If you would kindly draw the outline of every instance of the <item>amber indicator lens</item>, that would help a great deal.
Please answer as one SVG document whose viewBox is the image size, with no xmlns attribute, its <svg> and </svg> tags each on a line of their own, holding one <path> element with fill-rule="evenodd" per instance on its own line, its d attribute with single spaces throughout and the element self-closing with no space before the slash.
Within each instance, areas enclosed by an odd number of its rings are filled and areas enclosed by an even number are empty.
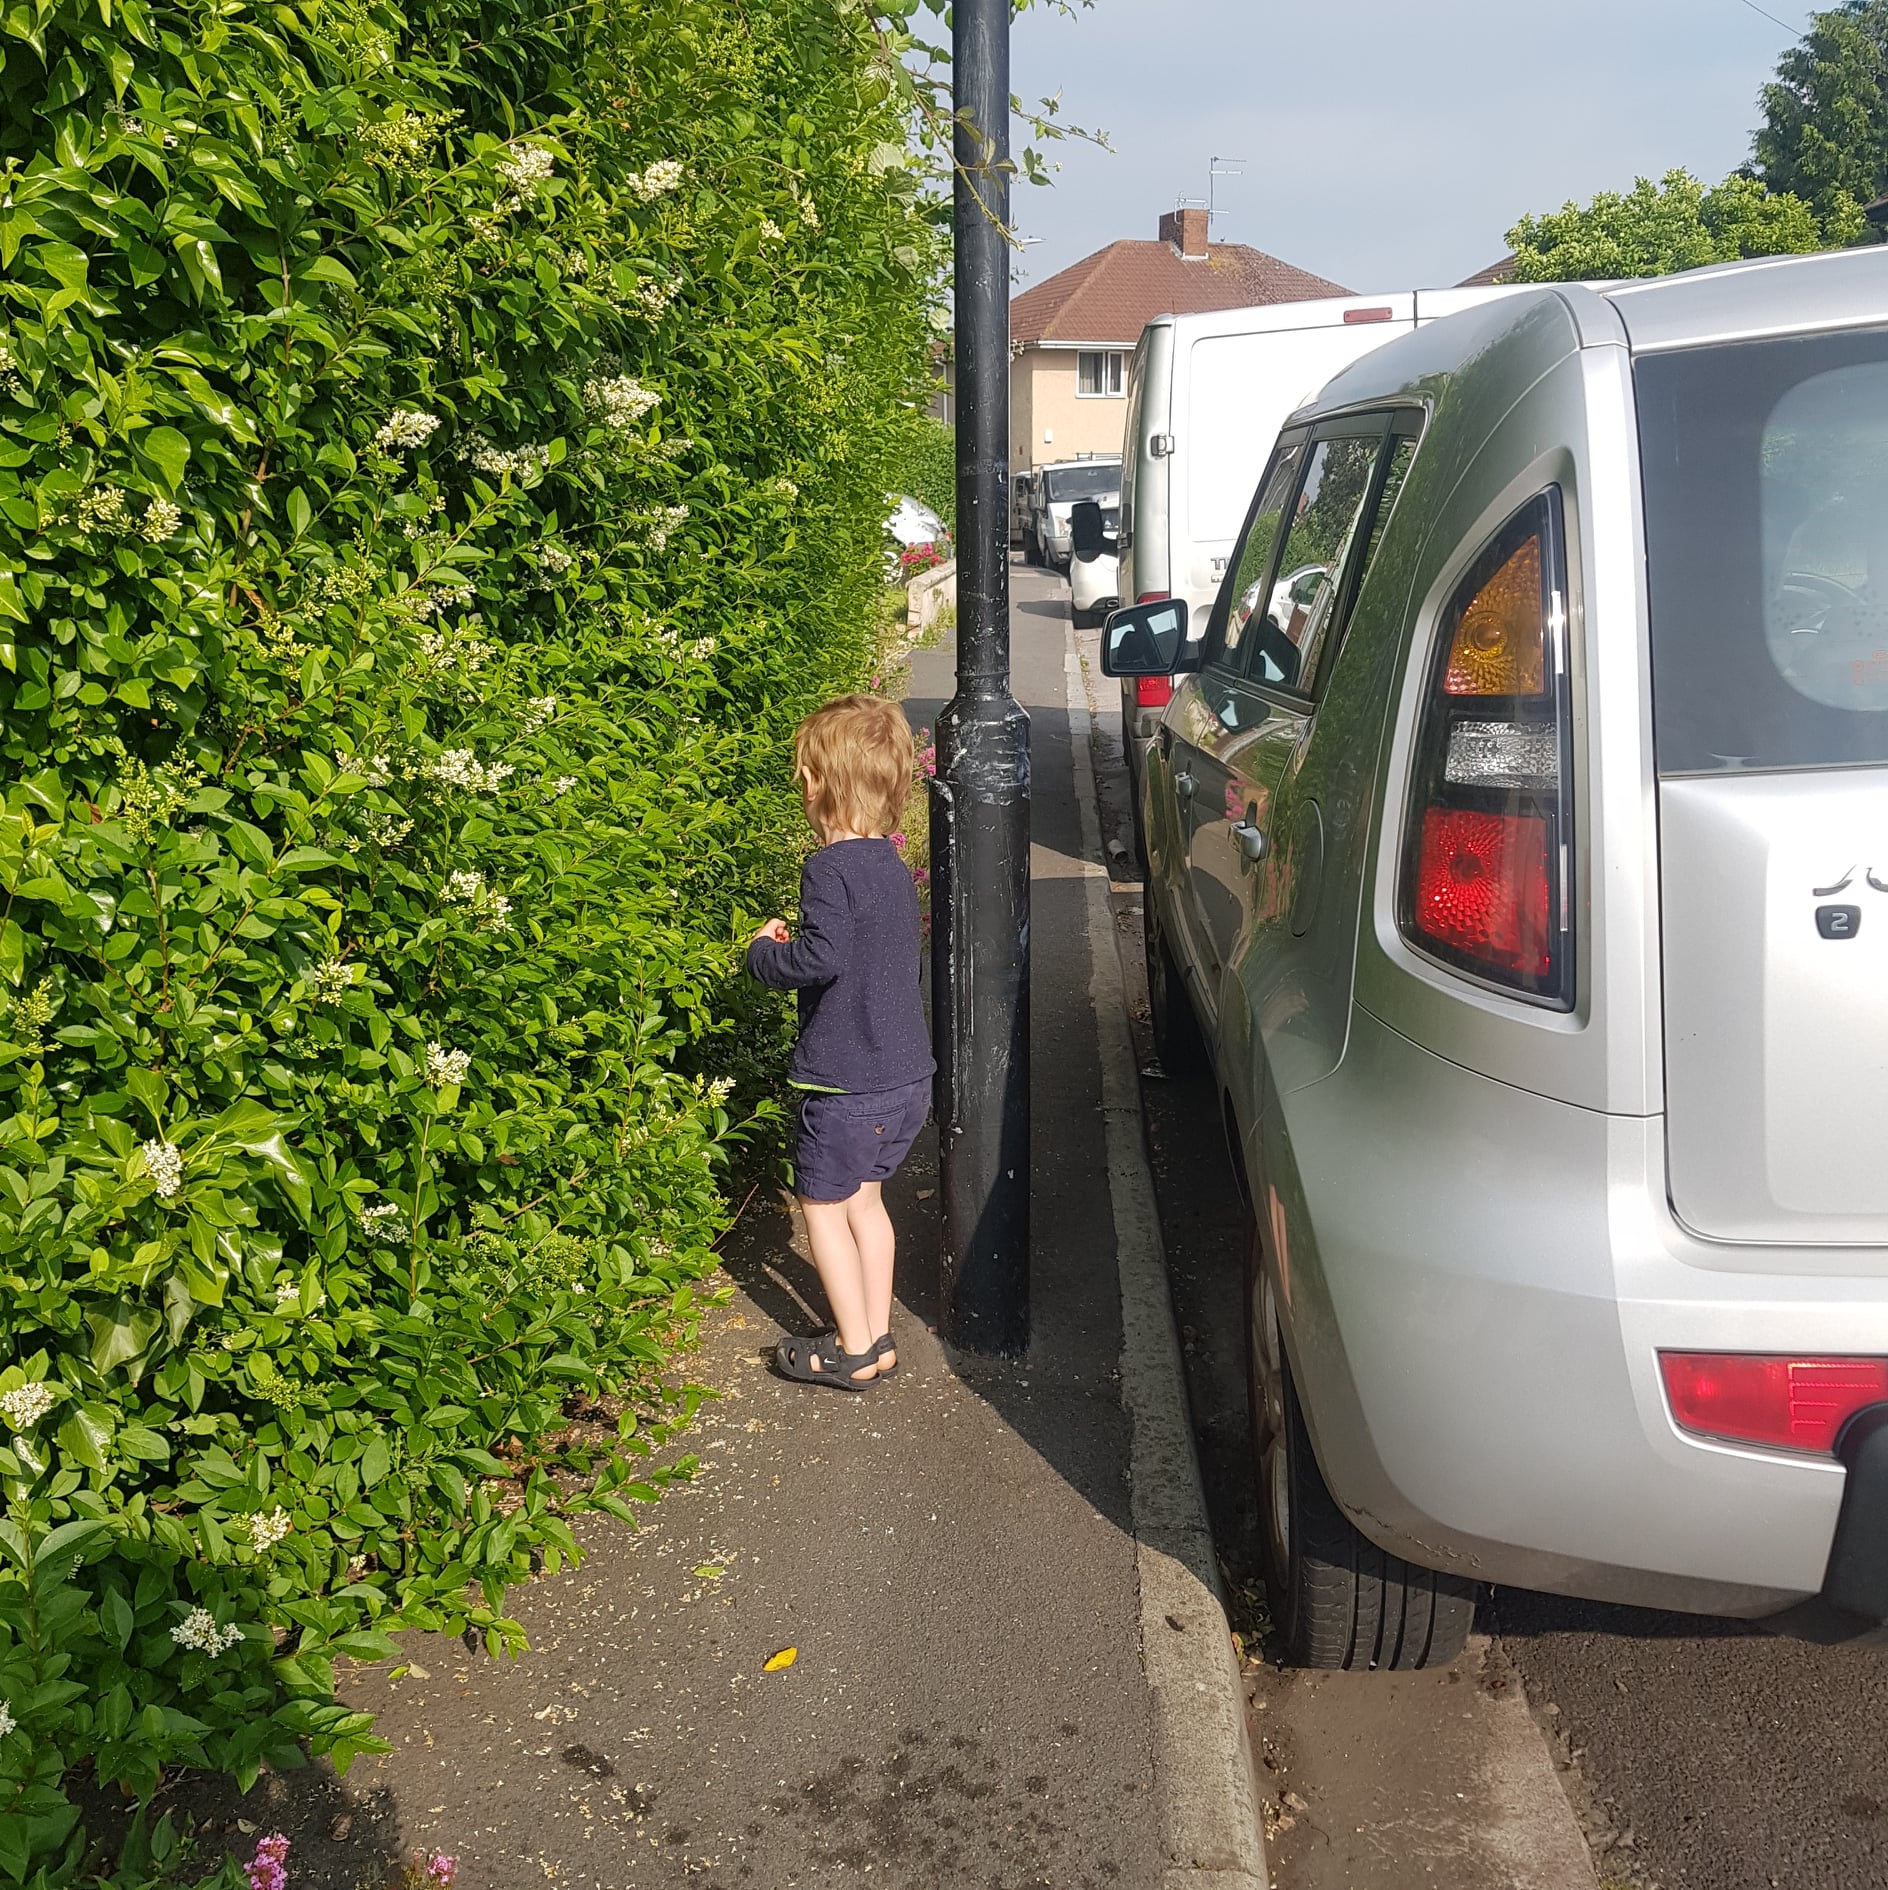
<svg viewBox="0 0 1888 1890">
<path fill-rule="evenodd" d="M 1541 540 L 1534 535 L 1520 545 L 1468 601 L 1455 630 L 1444 678 L 1444 692 L 1453 696 L 1535 696 L 1545 688 L 1547 619 L 1543 604 Z"/>
</svg>

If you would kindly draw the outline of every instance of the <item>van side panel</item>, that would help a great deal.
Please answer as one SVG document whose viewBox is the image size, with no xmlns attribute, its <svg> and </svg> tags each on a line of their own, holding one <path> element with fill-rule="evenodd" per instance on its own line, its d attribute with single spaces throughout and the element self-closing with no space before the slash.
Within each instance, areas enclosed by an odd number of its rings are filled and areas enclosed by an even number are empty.
<svg viewBox="0 0 1888 1890">
<path fill-rule="evenodd" d="M 1413 329 L 1412 296 L 1385 297 L 1376 305 L 1394 308 L 1394 319 L 1345 325 L 1341 308 L 1322 326 L 1258 333 L 1205 335 L 1191 341 L 1176 377 L 1176 392 L 1184 385 L 1185 418 L 1177 430 L 1170 567 L 1177 581 L 1168 586 L 1198 612 L 1210 608 L 1244 515 L 1280 427 L 1291 412 L 1314 396 L 1329 378 L 1373 349 Z"/>
<path fill-rule="evenodd" d="M 1170 591 L 1169 542 L 1171 456 L 1154 456 L 1151 441 L 1170 434 L 1173 333 L 1172 322 L 1155 322 L 1145 328 L 1129 366 L 1118 527 L 1120 596 L 1130 603 L 1149 593 Z"/>
</svg>

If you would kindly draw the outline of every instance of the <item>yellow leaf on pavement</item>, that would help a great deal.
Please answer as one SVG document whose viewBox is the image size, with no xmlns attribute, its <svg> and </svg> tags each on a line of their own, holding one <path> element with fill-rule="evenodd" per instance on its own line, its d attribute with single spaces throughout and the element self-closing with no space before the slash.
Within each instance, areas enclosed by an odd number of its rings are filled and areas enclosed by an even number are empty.
<svg viewBox="0 0 1888 1890">
<path fill-rule="evenodd" d="M 784 1670 L 792 1666 L 797 1658 L 797 1648 L 790 1646 L 775 1653 L 764 1662 L 763 1671 L 771 1673 Z"/>
</svg>

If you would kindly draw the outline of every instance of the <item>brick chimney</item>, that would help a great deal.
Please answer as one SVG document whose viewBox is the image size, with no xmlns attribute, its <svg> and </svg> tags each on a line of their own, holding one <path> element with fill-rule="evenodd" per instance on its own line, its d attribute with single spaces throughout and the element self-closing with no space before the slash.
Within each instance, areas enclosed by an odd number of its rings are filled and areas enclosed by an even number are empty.
<svg viewBox="0 0 1888 1890">
<path fill-rule="evenodd" d="M 1208 211 L 1203 208 L 1183 208 L 1162 215 L 1159 225 L 1159 238 L 1171 244 L 1184 260 L 1205 260 L 1208 252 Z"/>
</svg>

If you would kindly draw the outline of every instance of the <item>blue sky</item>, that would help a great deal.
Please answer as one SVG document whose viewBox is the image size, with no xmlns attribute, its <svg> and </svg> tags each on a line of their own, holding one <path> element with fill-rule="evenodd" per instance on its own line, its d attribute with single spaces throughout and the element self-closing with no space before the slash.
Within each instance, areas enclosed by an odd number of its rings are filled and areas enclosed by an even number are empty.
<svg viewBox="0 0 1888 1890">
<path fill-rule="evenodd" d="M 1113 154 L 1067 141 L 1044 148 L 1063 167 L 1052 190 L 1018 185 L 1015 212 L 1022 233 L 1042 239 L 1023 256 L 1022 281 L 1039 281 L 1116 237 L 1150 237 L 1177 196 L 1204 198 L 1213 155 L 1244 157 L 1244 176 L 1221 179 L 1214 238 L 1250 243 L 1361 292 L 1451 283 L 1499 257 L 1514 218 L 1682 165 L 1714 182 L 1747 158 L 1758 90 L 1813 11 L 1785 0 L 1763 0 L 1788 31 L 1740 0 L 1557 0 L 1103 0 L 1067 19 L 1039 1 L 1012 32 L 1013 87 L 1026 101 L 1060 91 L 1066 120 L 1108 132 Z"/>
</svg>

